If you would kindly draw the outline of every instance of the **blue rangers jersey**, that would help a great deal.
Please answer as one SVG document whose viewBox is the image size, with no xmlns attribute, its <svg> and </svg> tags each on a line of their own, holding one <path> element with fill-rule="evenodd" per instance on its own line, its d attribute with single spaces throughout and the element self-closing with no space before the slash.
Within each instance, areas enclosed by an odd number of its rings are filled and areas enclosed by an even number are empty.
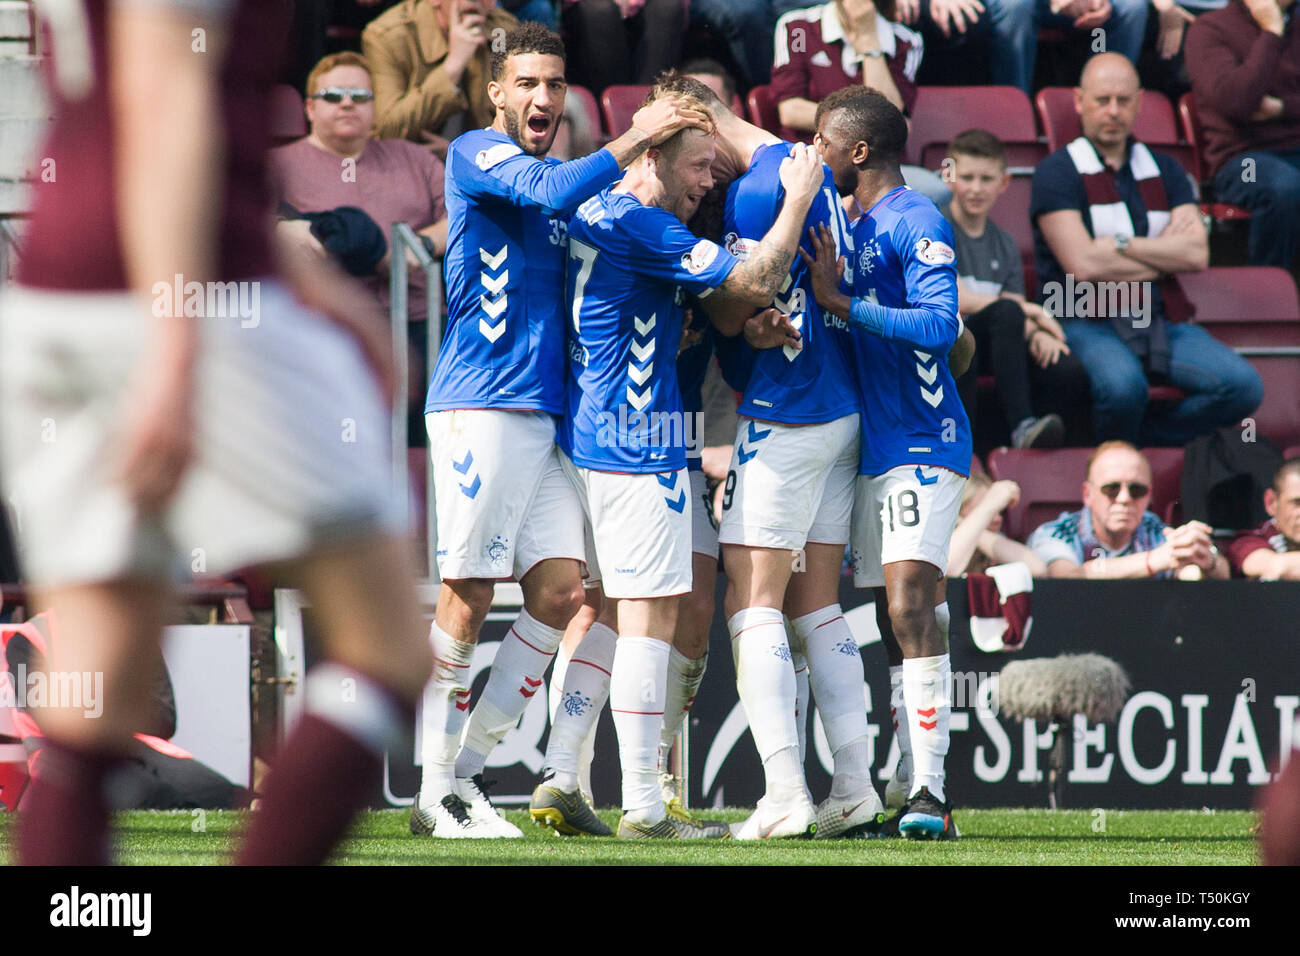
<svg viewBox="0 0 1300 956">
<path fill-rule="evenodd" d="M 851 317 L 852 341 L 863 412 L 860 475 L 878 475 L 900 465 L 935 465 L 968 475 L 972 452 L 970 425 L 947 363 L 947 355 L 961 333 L 952 227 L 930 200 L 902 185 L 885 196 L 854 223 L 852 249 L 856 252 L 847 265 L 845 279 L 851 283 Z"/>
<path fill-rule="evenodd" d="M 606 149 L 569 163 L 529 156 L 505 133 L 486 128 L 465 133 L 449 145 L 444 193 L 450 225 L 444 267 L 449 320 L 427 397 L 425 412 L 455 409 L 527 409 L 559 414 L 564 409 L 563 300 L 565 218 L 573 208 L 622 175 L 612 154 Z"/>
<path fill-rule="evenodd" d="M 677 350 L 681 341 L 684 293 L 705 296 L 725 280 L 737 261 L 713 241 L 696 237 L 670 212 L 643 204 L 631 194 L 607 189 L 581 206 L 569 224 L 566 293 L 570 371 L 566 415 L 556 441 L 578 466 L 619 473 L 664 473 L 686 467 L 683 405 L 676 372 Z"/>
<path fill-rule="evenodd" d="M 801 334 L 802 346 L 755 350 L 741 339 L 735 347 L 750 350 L 752 366 L 738 413 L 748 417 L 794 425 L 828 422 L 859 411 L 857 387 L 852 370 L 845 322 L 816 305 L 809 269 L 797 254 L 790 273 L 772 305 L 791 316 L 791 322 Z M 779 178 L 780 163 L 790 154 L 791 144 L 784 142 L 761 146 L 754 154 L 748 171 L 731 186 L 726 197 L 724 245 L 743 261 L 775 223 L 786 194 Z M 819 224 L 829 225 L 839 254 L 847 254 L 848 222 L 839 203 L 830 169 L 823 166 L 824 187 L 810 209 L 800 234 Z"/>
</svg>

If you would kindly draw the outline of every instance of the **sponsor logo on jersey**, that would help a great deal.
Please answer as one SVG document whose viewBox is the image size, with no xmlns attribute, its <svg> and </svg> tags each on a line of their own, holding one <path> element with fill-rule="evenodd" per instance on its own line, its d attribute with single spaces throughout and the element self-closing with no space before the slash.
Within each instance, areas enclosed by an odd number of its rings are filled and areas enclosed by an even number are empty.
<svg viewBox="0 0 1300 956">
<path fill-rule="evenodd" d="M 734 232 L 729 232 L 724 239 L 724 247 L 729 254 L 742 261 L 746 260 L 759 247 L 759 242 L 739 235 Z"/>
<path fill-rule="evenodd" d="M 703 272 L 716 258 L 719 246 L 707 239 L 701 239 L 681 260 L 681 264 L 684 269 L 694 275 Z"/>
<path fill-rule="evenodd" d="M 481 170 L 486 171 L 503 161 L 516 155 L 522 154 L 522 149 L 514 143 L 500 143 L 479 152 L 475 158 L 475 163 Z"/>
<path fill-rule="evenodd" d="M 915 248 L 917 256 L 921 261 L 931 265 L 949 265 L 955 263 L 955 252 L 951 246 L 939 240 L 934 240 L 923 238 L 916 243 Z"/>
</svg>

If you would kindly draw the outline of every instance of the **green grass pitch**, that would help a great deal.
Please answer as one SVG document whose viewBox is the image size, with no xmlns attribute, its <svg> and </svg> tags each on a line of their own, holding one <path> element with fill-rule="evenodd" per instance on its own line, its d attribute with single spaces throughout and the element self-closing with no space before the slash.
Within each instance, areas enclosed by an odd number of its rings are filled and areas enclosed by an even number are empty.
<svg viewBox="0 0 1300 956">
<path fill-rule="evenodd" d="M 904 840 L 778 841 L 763 844 L 731 841 L 630 843 L 610 838 L 562 838 L 532 824 L 525 811 L 509 811 L 506 816 L 524 830 L 524 840 L 440 840 L 410 836 L 405 811 L 375 811 L 364 814 L 334 860 L 347 865 L 888 865 L 931 864 L 972 865 L 1252 865 L 1259 861 L 1253 833 L 1257 814 L 1245 811 L 958 810 L 955 816 L 963 838 L 951 843 L 916 843 Z M 243 813 L 210 811 L 142 812 L 121 813 L 118 818 L 118 860 L 129 865 L 210 865 L 223 862 L 232 850 Z M 9 814 L 0 814 L 0 861 L 9 860 L 13 823 Z M 708 817 L 736 822 L 745 818 L 747 810 L 709 812 Z M 601 811 L 601 817 L 614 828 L 618 811 Z"/>
</svg>

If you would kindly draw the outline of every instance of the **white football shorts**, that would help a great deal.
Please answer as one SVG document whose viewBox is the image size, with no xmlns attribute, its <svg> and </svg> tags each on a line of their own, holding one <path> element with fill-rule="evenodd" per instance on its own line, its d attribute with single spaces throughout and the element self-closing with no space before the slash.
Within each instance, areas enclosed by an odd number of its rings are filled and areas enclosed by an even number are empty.
<svg viewBox="0 0 1300 956">
<path fill-rule="evenodd" d="M 577 491 L 589 521 L 595 551 L 587 557 L 589 581 L 599 579 L 608 598 L 644 599 L 680 595 L 692 590 L 692 492 L 687 469 L 648 475 L 603 472 L 577 466 L 561 451 L 561 466 Z"/>
<path fill-rule="evenodd" d="M 0 351 L 6 362 L 0 381 L 0 454 L 5 492 L 11 499 L 26 576 L 43 587 L 142 577 L 155 580 L 199 570 L 217 574 L 253 564 L 289 559 L 376 533 L 405 534 L 403 510 L 391 493 L 390 423 L 380 392 L 356 341 L 336 325 L 302 306 L 277 279 L 249 280 L 236 294 L 244 312 L 205 317 L 152 318 L 148 304 L 123 293 L 51 291 L 12 287 L 0 299 Z M 143 514 L 129 498 L 120 480 L 124 435 L 139 397 L 133 390 L 158 322 L 196 322 L 199 336 L 193 403 L 195 456 L 176 494 L 159 514 Z"/>
<path fill-rule="evenodd" d="M 965 477 L 946 468 L 927 465 L 902 465 L 876 476 L 858 476 L 852 519 L 851 554 L 856 587 L 880 587 L 884 585 L 883 565 L 906 560 L 926 561 L 940 569 L 941 576 L 946 574 L 950 542 L 958 517 Z"/>
<path fill-rule="evenodd" d="M 537 562 L 553 558 L 585 559 L 582 503 L 560 468 L 553 416 L 542 412 L 473 409 L 432 412 L 426 416 L 434 474 L 438 540 L 437 555 L 439 575 L 445 579 L 521 579 Z"/>
<path fill-rule="evenodd" d="M 807 542 L 843 545 L 848 542 L 860 448 L 859 415 L 855 413 L 827 423 L 797 426 L 740 419 L 724 496 L 719 540 L 724 544 L 792 550 L 802 549 Z"/>
</svg>

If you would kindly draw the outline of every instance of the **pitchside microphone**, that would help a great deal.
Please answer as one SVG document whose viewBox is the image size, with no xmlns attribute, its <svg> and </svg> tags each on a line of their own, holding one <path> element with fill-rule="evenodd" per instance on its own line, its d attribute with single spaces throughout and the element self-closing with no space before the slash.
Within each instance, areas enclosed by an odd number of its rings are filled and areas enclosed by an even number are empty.
<svg viewBox="0 0 1300 956">
<path fill-rule="evenodd" d="M 1000 673 L 996 699 L 998 711 L 1016 719 L 1048 722 L 1056 734 L 1049 765 L 1049 807 L 1054 810 L 1063 805 L 1064 784 L 1066 779 L 1065 752 L 1067 734 L 1062 732 L 1063 726 L 1070 724 L 1074 715 L 1081 714 L 1092 723 L 1109 722 L 1117 717 L 1131 690 L 1129 678 L 1119 664 L 1097 653 L 1015 661 L 1007 664 Z"/>
</svg>

